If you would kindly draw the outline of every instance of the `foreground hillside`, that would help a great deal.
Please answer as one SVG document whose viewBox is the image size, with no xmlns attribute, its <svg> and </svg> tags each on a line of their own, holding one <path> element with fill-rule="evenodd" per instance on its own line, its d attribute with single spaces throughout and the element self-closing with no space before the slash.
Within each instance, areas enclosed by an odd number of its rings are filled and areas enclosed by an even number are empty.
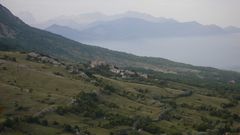
<svg viewBox="0 0 240 135">
<path fill-rule="evenodd" d="M 134 71 L 121 69 L 105 64 L 76 64 L 51 58 L 51 57 L 34 53 L 29 54 L 16 52 L 0 52 L 0 130 L 1 134 L 12 135 L 30 134 L 39 135 L 45 134 L 52 135 L 58 134 L 103 135 L 121 135 L 125 134 L 134 135 L 169 134 L 169 135 L 184 134 L 208 134 L 221 135 L 225 133 L 238 134 L 240 131 L 240 104 L 239 106 L 240 92 L 237 90 L 224 90 L 224 87 L 219 86 L 219 90 L 197 87 L 175 82 L 167 79 L 163 81 L 154 82 L 157 78 L 148 74 L 142 74 Z M 234 86 L 236 82 L 232 81 L 229 85 Z"/>
</svg>

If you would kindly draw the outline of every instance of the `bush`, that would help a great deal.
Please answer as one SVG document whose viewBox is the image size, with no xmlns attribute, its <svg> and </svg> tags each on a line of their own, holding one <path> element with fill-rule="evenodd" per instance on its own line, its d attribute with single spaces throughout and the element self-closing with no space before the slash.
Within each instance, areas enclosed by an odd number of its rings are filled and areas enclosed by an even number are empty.
<svg viewBox="0 0 240 135">
<path fill-rule="evenodd" d="M 63 78 L 64 75 L 62 73 L 58 72 L 54 72 L 52 73 L 58 76 L 62 76 Z"/>
<path fill-rule="evenodd" d="M 161 133 L 160 128 L 153 123 L 152 124 L 152 120 L 150 118 L 146 117 L 136 117 L 134 121 L 135 121 L 134 125 L 136 129 L 143 129 L 143 130 L 153 134 Z"/>
<path fill-rule="evenodd" d="M 38 117 L 27 116 L 29 117 L 25 117 L 25 121 L 29 123 L 41 124 L 40 123 L 40 121 Z"/>
<path fill-rule="evenodd" d="M 143 128 L 143 130 L 144 130 L 148 132 L 154 134 L 160 133 L 161 132 L 159 127 L 151 123 L 146 124 Z"/>
<path fill-rule="evenodd" d="M 14 127 L 15 123 L 16 122 L 12 119 L 8 118 L 3 122 L 3 127 L 12 128 Z"/>
<path fill-rule="evenodd" d="M 57 109 L 55 111 L 56 113 L 60 115 L 64 115 L 67 111 L 66 108 L 65 108 L 61 106 L 57 107 Z"/>
<path fill-rule="evenodd" d="M 194 127 L 197 131 L 202 132 L 207 131 L 208 128 L 209 130 L 209 124 L 204 122 L 201 123 L 196 125 L 194 125 Z"/>
<path fill-rule="evenodd" d="M 109 122 L 107 124 L 103 125 L 103 127 L 108 128 L 112 128 L 118 126 L 132 126 L 134 121 L 132 121 L 134 120 L 130 118 L 122 115 L 116 114 L 109 114 L 107 117 L 107 118 Z"/>
<path fill-rule="evenodd" d="M 44 126 L 48 126 L 48 121 L 46 120 L 44 120 L 40 123 Z"/>
<path fill-rule="evenodd" d="M 4 55 L 2 59 L 14 62 L 18 61 L 16 59 L 16 57 L 13 57 L 5 55 Z"/>
<path fill-rule="evenodd" d="M 109 95 L 117 90 L 117 89 L 112 86 L 108 85 L 104 86 L 104 87 L 102 91 L 103 93 Z"/>
<path fill-rule="evenodd" d="M 99 107 L 98 106 L 100 101 L 99 100 L 96 94 L 97 93 L 89 93 L 81 92 L 75 99 L 75 101 L 73 105 L 70 109 L 71 112 L 76 113 L 81 113 L 86 117 L 96 118 L 100 118 L 104 116 L 105 112 Z"/>
<path fill-rule="evenodd" d="M 116 104 L 114 103 L 110 103 L 106 102 L 104 104 L 109 107 L 112 108 L 118 108 L 120 107 Z"/>
<path fill-rule="evenodd" d="M 71 125 L 67 124 L 65 124 L 63 125 L 64 131 L 73 133 L 74 131 L 74 130 Z"/>
<path fill-rule="evenodd" d="M 233 100 L 233 99 L 228 103 L 222 103 L 221 106 L 223 108 L 229 108 L 234 107 L 238 105 L 238 101 L 237 100 Z"/>
<path fill-rule="evenodd" d="M 120 129 L 122 130 L 117 130 L 113 132 L 110 132 L 110 135 L 140 135 L 140 133 L 135 130 L 129 129 Z"/>
<path fill-rule="evenodd" d="M 218 109 L 210 111 L 210 115 L 212 116 L 216 116 L 224 119 L 227 119 L 232 117 L 231 113 L 227 110 L 219 110 Z"/>
<path fill-rule="evenodd" d="M 53 125 L 58 125 L 60 124 L 56 121 L 53 121 Z"/>
<path fill-rule="evenodd" d="M 2 70 L 7 70 L 7 67 L 2 67 Z"/>
<path fill-rule="evenodd" d="M 225 133 L 230 131 L 230 127 L 232 127 L 230 125 L 225 123 L 220 123 L 222 124 L 217 125 L 216 129 L 217 129 L 219 135 L 221 135 L 225 134 Z"/>
</svg>

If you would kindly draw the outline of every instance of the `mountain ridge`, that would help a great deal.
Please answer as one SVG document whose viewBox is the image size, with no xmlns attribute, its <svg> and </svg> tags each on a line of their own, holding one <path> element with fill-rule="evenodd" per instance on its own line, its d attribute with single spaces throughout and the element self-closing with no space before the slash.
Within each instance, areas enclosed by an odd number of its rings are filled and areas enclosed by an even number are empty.
<svg viewBox="0 0 240 135">
<path fill-rule="evenodd" d="M 176 21 L 153 22 L 138 18 L 129 17 L 127 18 L 122 18 L 114 20 L 108 21 L 102 21 L 93 23 L 88 25 L 85 29 L 79 30 L 70 28 L 66 26 L 62 26 L 56 25 L 48 27 L 46 30 L 63 36 L 67 37 L 76 41 L 95 41 L 102 40 L 102 41 L 109 40 L 127 40 L 136 38 L 137 39 L 145 38 L 149 38 L 180 37 L 189 37 L 200 36 L 219 35 L 232 33 L 236 33 L 240 32 L 236 27 L 226 28 L 222 28 L 216 25 L 203 25 L 197 22 L 185 22 L 181 23 Z"/>
</svg>

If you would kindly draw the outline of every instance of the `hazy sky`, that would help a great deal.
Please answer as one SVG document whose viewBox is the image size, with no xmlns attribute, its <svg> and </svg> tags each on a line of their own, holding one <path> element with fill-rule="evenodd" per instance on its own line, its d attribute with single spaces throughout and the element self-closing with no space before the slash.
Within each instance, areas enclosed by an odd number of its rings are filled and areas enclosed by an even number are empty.
<svg viewBox="0 0 240 135">
<path fill-rule="evenodd" d="M 94 12 L 101 12 L 107 14 L 113 14 L 120 13 L 131 10 L 132 11 L 138 11 L 151 14 L 155 16 L 171 18 L 181 21 L 192 21 L 194 20 L 204 24 L 217 24 L 221 26 L 235 25 L 240 27 L 240 0 L 0 0 L 0 3 L 7 7 L 16 14 L 23 11 L 27 11 L 33 14 L 38 21 L 43 21 L 57 16 L 64 15 L 75 15 L 83 13 Z"/>
</svg>

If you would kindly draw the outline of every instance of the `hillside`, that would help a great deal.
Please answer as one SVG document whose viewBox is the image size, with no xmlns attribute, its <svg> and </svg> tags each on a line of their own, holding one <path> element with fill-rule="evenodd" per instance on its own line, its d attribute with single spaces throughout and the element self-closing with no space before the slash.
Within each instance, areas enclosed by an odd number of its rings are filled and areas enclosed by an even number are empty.
<svg viewBox="0 0 240 135">
<path fill-rule="evenodd" d="M 20 135 L 29 134 L 40 135 L 44 134 L 53 135 L 57 134 L 66 135 L 76 134 L 85 135 L 120 135 L 124 134 L 131 135 L 143 135 L 166 134 L 170 135 L 183 134 L 208 134 L 221 135 L 227 133 L 238 134 L 240 121 L 239 100 L 240 95 L 239 90 L 226 90 L 222 87 L 218 90 L 202 88 L 175 82 L 167 79 L 155 82 L 157 78 L 149 73 L 147 79 L 130 71 L 119 69 L 124 75 L 116 73 L 106 65 L 100 65 L 92 68 L 88 65 L 77 64 L 65 62 L 58 59 L 36 53 L 0 52 L 0 134 L 7 135 Z M 231 87 L 237 85 L 232 82 Z"/>
</svg>

